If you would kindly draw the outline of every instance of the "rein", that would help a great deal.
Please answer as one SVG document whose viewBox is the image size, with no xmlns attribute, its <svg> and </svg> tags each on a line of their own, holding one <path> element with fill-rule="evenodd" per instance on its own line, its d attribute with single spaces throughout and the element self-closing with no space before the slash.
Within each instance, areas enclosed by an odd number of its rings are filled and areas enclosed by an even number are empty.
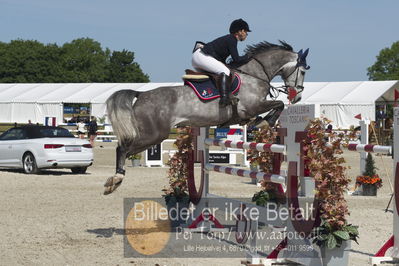
<svg viewBox="0 0 399 266">
<path fill-rule="evenodd" d="M 255 60 L 262 68 L 267 78 L 268 79 L 261 78 L 257 76 L 250 74 L 240 69 L 235 69 L 235 71 L 252 77 L 262 81 L 269 85 L 269 96 L 274 100 L 276 100 L 278 97 L 280 92 L 284 93 L 284 94 L 288 95 L 288 86 L 284 85 L 276 87 L 275 88 L 272 84 L 271 86 L 270 80 L 271 80 L 264 66 L 257 58 L 253 57 L 251 59 Z M 289 76 L 297 69 L 295 68 L 294 70 Z M 298 73 L 297 76 L 296 81 L 298 77 Z M 274 93 L 270 92 L 273 91 Z"/>
</svg>

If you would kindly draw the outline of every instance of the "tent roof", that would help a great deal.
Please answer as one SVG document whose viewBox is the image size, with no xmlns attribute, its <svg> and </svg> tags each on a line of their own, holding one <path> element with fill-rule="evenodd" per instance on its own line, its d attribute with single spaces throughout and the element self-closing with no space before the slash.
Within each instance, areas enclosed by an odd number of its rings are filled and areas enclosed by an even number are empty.
<svg viewBox="0 0 399 266">
<path fill-rule="evenodd" d="M 302 94 L 302 99 L 300 103 L 305 104 L 374 104 L 381 96 L 385 95 L 384 101 L 394 101 L 394 89 L 399 90 L 399 81 L 359 81 L 355 82 L 305 82 L 304 85 L 305 88 Z M 279 99 L 287 103 L 286 95 L 279 95 Z M 275 85 L 280 86 L 283 84 L 281 83 Z"/>
<path fill-rule="evenodd" d="M 141 91 L 145 91 L 164 86 L 176 86 L 184 84 L 180 82 L 178 83 L 43 83 L 27 84 L 23 83 L 9 84 L 0 84 L 0 102 L 17 102 L 22 103 L 26 102 L 51 103 L 58 103 L 62 102 L 71 103 L 104 103 L 113 92 L 124 89 L 129 89 Z M 390 101 L 394 101 L 393 89 L 399 89 L 399 81 L 360 81 L 356 82 L 304 82 L 305 89 L 302 95 L 302 99 L 301 103 L 314 104 L 372 104 L 379 99 Z M 287 103 L 286 95 L 280 94 L 278 98 Z M 275 86 L 281 86 L 283 83 L 271 83 Z"/>
<path fill-rule="evenodd" d="M 15 84 L 0 84 L 0 102 L 7 102 L 30 103 L 34 102 L 43 103 L 105 103 L 106 99 L 114 92 L 119 90 L 128 89 L 143 91 L 149 90 L 163 86 L 169 86 L 180 85 L 183 83 L 42 83 L 32 84 L 19 83 Z"/>
</svg>

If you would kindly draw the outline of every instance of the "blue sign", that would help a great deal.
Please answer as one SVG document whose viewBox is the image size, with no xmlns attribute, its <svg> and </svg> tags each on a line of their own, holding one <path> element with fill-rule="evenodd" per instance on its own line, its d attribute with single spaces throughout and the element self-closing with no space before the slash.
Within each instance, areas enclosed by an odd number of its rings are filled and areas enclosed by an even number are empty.
<svg viewBox="0 0 399 266">
<path fill-rule="evenodd" d="M 74 107 L 72 107 L 64 106 L 64 114 L 71 114 L 76 113 L 74 111 Z"/>
<path fill-rule="evenodd" d="M 227 135 L 242 135 L 242 130 L 240 129 L 221 128 L 216 128 L 215 131 L 215 138 L 218 139 L 227 138 Z"/>
<path fill-rule="evenodd" d="M 215 138 L 218 139 L 227 138 L 227 133 L 231 130 L 228 128 L 216 128 L 215 131 Z"/>
</svg>

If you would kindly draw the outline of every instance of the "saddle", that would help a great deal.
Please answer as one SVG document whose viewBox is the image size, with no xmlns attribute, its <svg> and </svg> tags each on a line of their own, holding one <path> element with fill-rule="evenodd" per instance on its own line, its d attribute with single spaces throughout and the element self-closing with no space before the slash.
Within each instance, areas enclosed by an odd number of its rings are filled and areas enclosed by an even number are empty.
<svg viewBox="0 0 399 266">
<path fill-rule="evenodd" d="M 204 81 L 210 79 L 214 80 L 212 81 L 217 81 L 218 75 L 213 73 L 205 72 L 198 72 L 190 69 L 186 69 L 185 71 L 185 75 L 182 76 L 183 81 L 187 81 L 185 80 L 192 81 Z"/>
<path fill-rule="evenodd" d="M 199 72 L 188 69 L 186 69 L 185 72 L 186 73 L 183 77 L 184 84 L 192 88 L 197 95 L 202 101 L 206 101 L 215 99 L 220 97 L 220 93 L 218 88 L 216 84 L 220 84 L 218 79 L 221 77 L 217 74 L 206 72 Z M 230 83 L 230 90 L 232 94 L 236 94 L 240 88 L 241 80 L 238 74 L 232 72 L 233 79 Z"/>
</svg>

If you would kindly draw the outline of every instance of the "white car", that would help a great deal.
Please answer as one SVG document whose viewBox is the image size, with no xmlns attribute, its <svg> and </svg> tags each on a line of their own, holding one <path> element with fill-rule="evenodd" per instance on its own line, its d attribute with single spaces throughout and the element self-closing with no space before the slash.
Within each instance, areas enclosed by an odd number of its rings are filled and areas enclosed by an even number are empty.
<svg viewBox="0 0 399 266">
<path fill-rule="evenodd" d="M 26 125 L 28 126 L 15 127 L 8 130 L 0 136 L 0 167 L 15 168 L 22 168 L 26 174 L 34 174 L 39 172 L 39 169 L 50 168 L 70 168 L 72 172 L 82 174 L 86 172 L 88 166 L 92 165 L 93 161 L 93 150 L 91 145 L 87 140 L 75 138 L 67 129 L 57 127 L 33 125 Z"/>
</svg>

